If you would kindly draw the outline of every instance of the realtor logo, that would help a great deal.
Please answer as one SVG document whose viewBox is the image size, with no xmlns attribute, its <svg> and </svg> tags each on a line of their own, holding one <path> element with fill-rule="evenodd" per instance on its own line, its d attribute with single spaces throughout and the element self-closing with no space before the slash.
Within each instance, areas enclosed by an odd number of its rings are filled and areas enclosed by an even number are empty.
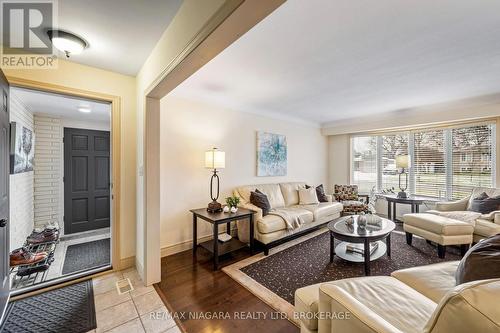
<svg viewBox="0 0 500 333">
<path fill-rule="evenodd" d="M 2 36 L 2 67 L 19 68 L 53 68 L 57 59 L 53 55 L 53 49 L 52 44 L 47 34 L 48 30 L 54 27 L 54 10 L 56 5 L 54 1 L 45 0 L 35 1 L 29 1 L 1 0 Z"/>
</svg>

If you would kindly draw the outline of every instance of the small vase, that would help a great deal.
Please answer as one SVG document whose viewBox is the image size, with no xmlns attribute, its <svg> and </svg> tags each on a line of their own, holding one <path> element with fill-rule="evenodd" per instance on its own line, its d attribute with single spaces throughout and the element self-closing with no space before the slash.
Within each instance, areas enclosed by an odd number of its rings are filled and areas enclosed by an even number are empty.
<svg viewBox="0 0 500 333">
<path fill-rule="evenodd" d="M 366 226 L 367 222 L 367 218 L 364 213 L 361 213 L 358 217 L 358 226 L 362 229 L 364 229 Z"/>
<path fill-rule="evenodd" d="M 230 211 L 232 212 L 230 213 L 236 213 L 238 209 L 237 207 L 231 207 Z"/>
<path fill-rule="evenodd" d="M 230 210 L 229 206 L 224 206 L 223 208 L 223 212 L 226 213 L 228 213 Z"/>
</svg>

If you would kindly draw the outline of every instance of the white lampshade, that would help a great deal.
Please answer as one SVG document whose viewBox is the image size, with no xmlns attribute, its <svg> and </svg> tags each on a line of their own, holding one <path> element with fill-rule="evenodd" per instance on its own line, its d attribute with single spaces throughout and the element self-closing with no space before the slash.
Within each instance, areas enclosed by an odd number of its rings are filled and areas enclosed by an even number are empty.
<svg viewBox="0 0 500 333">
<path fill-rule="evenodd" d="M 396 168 L 400 169 L 405 168 L 403 169 L 408 169 L 410 166 L 410 160 L 409 155 L 399 155 L 395 157 L 396 161 Z"/>
<path fill-rule="evenodd" d="M 225 152 L 221 151 L 220 151 L 216 148 L 211 149 L 213 150 L 206 151 L 205 156 L 205 168 L 212 169 L 220 169 L 225 168 Z"/>
</svg>

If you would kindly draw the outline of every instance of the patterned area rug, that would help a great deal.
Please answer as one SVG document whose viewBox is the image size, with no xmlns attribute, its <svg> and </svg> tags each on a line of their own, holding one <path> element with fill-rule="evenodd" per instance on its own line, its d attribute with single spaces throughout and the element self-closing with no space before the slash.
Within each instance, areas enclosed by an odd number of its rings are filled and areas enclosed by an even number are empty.
<svg viewBox="0 0 500 333">
<path fill-rule="evenodd" d="M 4 323 L 0 328 L 0 332 L 11 333 L 82 333 L 87 332 L 96 328 L 95 308 L 94 304 L 92 283 L 90 279 L 83 282 L 53 290 L 37 295 L 12 302 L 8 306 Z"/>
<path fill-rule="evenodd" d="M 223 271 L 275 309 L 289 314 L 293 313 L 294 294 L 296 289 L 309 285 L 340 279 L 364 276 L 364 268 L 363 263 L 355 263 L 346 261 L 336 256 L 333 263 L 329 263 L 329 233 L 323 230 L 294 241 L 278 249 L 267 257 L 261 254 L 252 257 L 224 268 Z M 414 236 L 412 247 L 406 244 L 405 236 L 402 232 L 394 231 L 391 238 L 392 251 L 390 259 L 385 255 L 379 259 L 371 262 L 371 274 L 388 276 L 393 271 L 406 268 L 453 260 L 460 260 L 459 248 L 447 247 L 446 259 L 438 259 L 436 246 L 427 244 L 424 239 Z"/>
</svg>

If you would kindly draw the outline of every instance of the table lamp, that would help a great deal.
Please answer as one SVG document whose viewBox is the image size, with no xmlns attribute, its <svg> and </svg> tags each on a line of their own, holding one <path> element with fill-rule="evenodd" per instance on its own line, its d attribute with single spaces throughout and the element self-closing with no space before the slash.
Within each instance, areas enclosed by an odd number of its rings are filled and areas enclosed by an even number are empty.
<svg viewBox="0 0 500 333">
<path fill-rule="evenodd" d="M 406 192 L 405 191 L 407 190 L 408 186 L 408 177 L 407 172 L 406 172 L 409 167 L 410 163 L 410 159 L 408 155 L 399 155 L 397 156 L 396 157 L 396 168 L 401 170 L 399 174 L 399 187 L 401 191 L 398 193 L 397 197 L 400 198 L 407 198 L 408 196 Z M 404 174 L 405 176 L 405 183 L 404 188 L 402 187 L 401 180 L 401 175 Z"/>
<path fill-rule="evenodd" d="M 225 168 L 225 153 L 222 151 L 220 151 L 216 148 L 214 148 L 205 152 L 205 168 L 213 170 L 213 174 L 210 181 L 210 194 L 212 201 L 208 204 L 207 211 L 211 213 L 216 213 L 222 211 L 222 206 L 217 200 L 219 197 L 219 177 L 217 173 L 219 169 Z M 216 190 L 214 196 L 214 179 L 216 182 Z"/>
</svg>

